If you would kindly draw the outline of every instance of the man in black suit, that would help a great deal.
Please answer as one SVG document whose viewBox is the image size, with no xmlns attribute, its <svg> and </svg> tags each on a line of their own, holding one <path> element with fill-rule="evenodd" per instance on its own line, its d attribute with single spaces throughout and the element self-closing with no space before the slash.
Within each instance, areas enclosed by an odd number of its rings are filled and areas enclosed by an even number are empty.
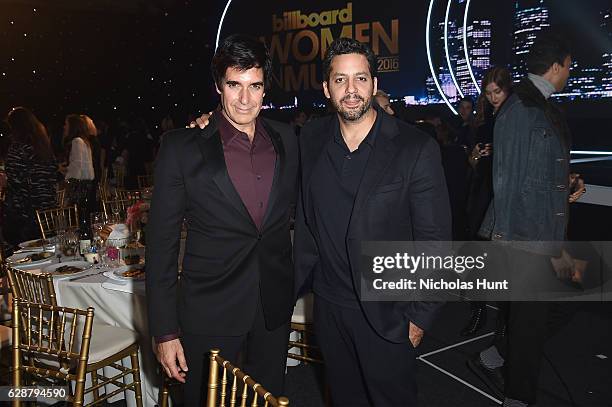
<svg viewBox="0 0 612 407">
<path fill-rule="evenodd" d="M 290 321 L 294 301 L 293 290 L 294 284 L 289 225 L 290 208 L 295 201 L 298 163 L 296 138 L 290 126 L 258 117 L 262 105 L 265 89 L 271 78 L 271 62 L 266 46 L 254 38 L 235 35 L 220 43 L 212 62 L 212 71 L 223 109 L 212 116 L 206 129 L 179 129 L 164 135 L 155 170 L 155 185 L 147 234 L 147 296 L 150 332 L 156 341 L 159 359 L 166 373 L 185 384 L 185 401 L 188 406 L 202 405 L 201 394 L 207 352 L 216 346 L 228 360 L 235 360 L 242 351 L 244 369 L 274 393 L 282 392 Z M 180 279 L 177 266 L 182 222 L 188 229 Z"/>
<path fill-rule="evenodd" d="M 421 302 L 361 302 L 359 294 L 360 276 L 357 269 L 360 259 L 360 242 L 367 241 L 451 240 L 450 208 L 438 147 L 433 138 L 371 106 L 372 100 L 377 90 L 376 58 L 369 46 L 348 38 L 339 38 L 330 44 L 323 65 L 323 88 L 326 96 L 336 109 L 337 114 L 311 122 L 302 129 L 300 144 L 302 172 L 301 192 L 297 210 L 294 249 L 296 265 L 296 292 L 305 292 L 304 284 L 311 281 L 315 297 L 314 321 L 334 404 L 340 406 L 404 406 L 416 404 L 415 351 L 425 330 L 430 327 L 438 304 Z"/>
</svg>

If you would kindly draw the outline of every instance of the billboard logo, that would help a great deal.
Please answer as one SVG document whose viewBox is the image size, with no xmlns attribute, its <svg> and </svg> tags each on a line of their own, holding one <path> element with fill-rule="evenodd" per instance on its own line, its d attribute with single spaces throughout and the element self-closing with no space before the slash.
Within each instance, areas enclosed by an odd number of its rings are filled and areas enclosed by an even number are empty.
<svg viewBox="0 0 612 407">
<path fill-rule="evenodd" d="M 313 28 L 319 26 L 325 26 L 352 22 L 352 3 L 347 3 L 347 7 L 343 9 L 337 9 L 325 11 L 318 13 L 302 14 L 301 10 L 284 12 L 280 18 L 275 14 L 272 15 L 272 26 L 273 32 L 277 32 L 301 29 L 308 27 Z"/>
</svg>

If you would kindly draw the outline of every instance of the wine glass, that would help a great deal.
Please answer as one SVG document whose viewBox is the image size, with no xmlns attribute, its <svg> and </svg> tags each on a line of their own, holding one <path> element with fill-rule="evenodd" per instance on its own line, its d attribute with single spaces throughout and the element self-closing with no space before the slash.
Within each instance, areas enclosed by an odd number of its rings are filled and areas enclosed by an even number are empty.
<svg viewBox="0 0 612 407">
<path fill-rule="evenodd" d="M 66 246 L 71 249 L 73 256 L 73 260 L 77 259 L 78 250 L 79 246 L 79 239 L 78 235 L 75 230 L 71 230 L 66 232 L 65 237 L 66 235 L 65 241 L 66 239 Z"/>
<path fill-rule="evenodd" d="M 61 259 L 63 252 L 62 252 L 65 241 L 65 231 L 58 231 L 58 232 L 55 238 L 54 248 L 55 252 L 55 255 L 58 260 L 58 263 L 61 263 Z"/>
<path fill-rule="evenodd" d="M 111 208 L 113 216 L 113 221 L 117 223 L 121 222 L 120 221 L 120 219 L 119 215 L 121 211 L 120 205 L 115 203 L 116 204 L 112 204 L 112 208 Z"/>
</svg>

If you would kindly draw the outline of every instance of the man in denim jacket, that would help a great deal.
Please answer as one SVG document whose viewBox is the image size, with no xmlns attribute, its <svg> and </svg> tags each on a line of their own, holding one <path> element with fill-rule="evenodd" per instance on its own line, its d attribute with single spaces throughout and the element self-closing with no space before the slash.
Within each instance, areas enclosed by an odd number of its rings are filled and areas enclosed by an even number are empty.
<svg viewBox="0 0 612 407">
<path fill-rule="evenodd" d="M 529 75 L 523 79 L 499 112 L 494 131 L 493 181 L 494 195 L 480 230 L 482 236 L 493 241 L 512 242 L 513 255 L 508 257 L 512 275 L 536 293 L 538 288 L 553 284 L 556 279 L 550 259 L 561 255 L 561 244 L 565 240 L 569 209 L 567 204 L 576 199 L 575 193 L 570 196 L 569 169 L 570 133 L 560 109 L 549 99 L 553 93 L 561 91 L 565 86 L 570 75 L 571 55 L 567 42 L 553 32 L 543 32 L 538 37 L 530 50 L 527 60 Z M 497 396 L 504 399 L 504 406 L 524 406 L 535 403 L 543 345 L 547 337 L 562 326 L 567 319 L 567 313 L 560 304 L 541 302 L 513 302 L 508 304 L 506 336 L 468 362 L 473 371 L 486 382 Z M 557 314 L 564 314 L 563 318 L 555 318 L 555 327 L 550 322 Z"/>
</svg>

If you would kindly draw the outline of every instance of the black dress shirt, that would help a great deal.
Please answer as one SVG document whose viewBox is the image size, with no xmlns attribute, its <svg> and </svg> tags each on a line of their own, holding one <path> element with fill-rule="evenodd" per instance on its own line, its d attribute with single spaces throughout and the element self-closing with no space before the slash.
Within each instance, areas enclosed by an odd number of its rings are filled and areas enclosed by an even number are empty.
<svg viewBox="0 0 612 407">
<path fill-rule="evenodd" d="M 368 159 L 373 148 L 380 125 L 382 113 L 378 112 L 376 121 L 366 137 L 355 151 L 350 152 L 342 136 L 338 120 L 330 131 L 332 136 L 323 155 L 313 170 L 310 192 L 315 213 L 313 230 L 320 251 L 321 265 L 321 273 L 315 273 L 313 277 L 313 291 L 327 300 L 338 305 L 353 308 L 359 308 L 358 298 L 354 287 L 349 264 L 346 243 L 346 236 L 355 199 Z"/>
</svg>

